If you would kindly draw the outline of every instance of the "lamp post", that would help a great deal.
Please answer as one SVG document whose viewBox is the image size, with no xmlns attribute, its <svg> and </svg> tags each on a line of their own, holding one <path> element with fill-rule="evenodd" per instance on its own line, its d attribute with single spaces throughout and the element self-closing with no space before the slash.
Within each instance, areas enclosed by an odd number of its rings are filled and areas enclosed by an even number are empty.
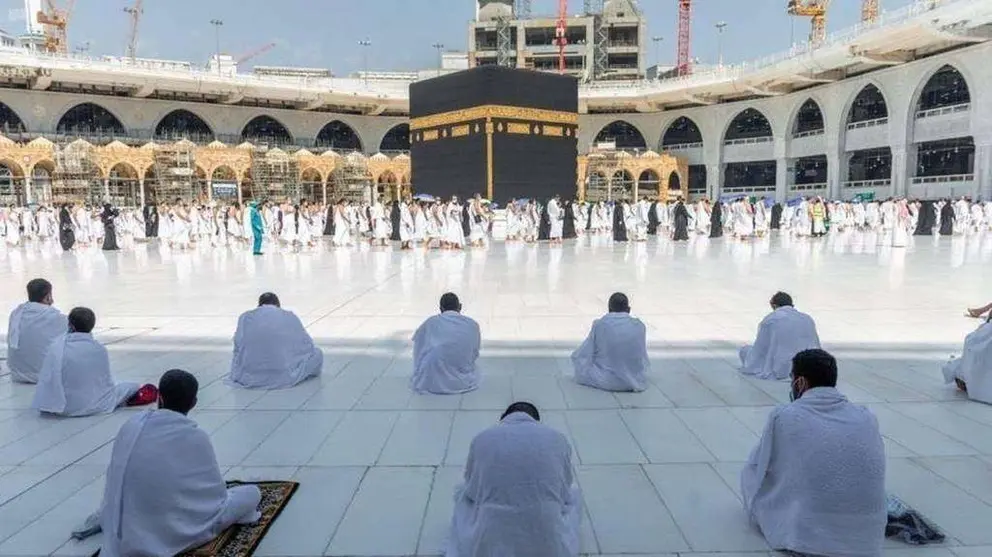
<svg viewBox="0 0 992 557">
<path fill-rule="evenodd" d="M 438 54 L 438 70 L 437 75 L 440 76 L 442 72 L 443 62 L 442 53 L 444 48 L 444 44 L 438 42 L 433 44 L 432 43 L 432 47 L 437 50 Z"/>
<path fill-rule="evenodd" d="M 221 75 L 220 56 L 220 27 L 224 25 L 223 21 L 219 19 L 210 19 L 210 24 L 214 26 L 215 30 L 215 63 L 217 66 L 218 75 Z"/>
<path fill-rule="evenodd" d="M 369 60 L 369 49 L 373 43 L 369 39 L 359 40 L 358 45 L 363 48 L 363 56 L 364 78 L 364 82 L 367 89 L 368 86 Z"/>
<path fill-rule="evenodd" d="M 660 36 L 655 36 L 651 39 L 655 46 L 655 52 L 656 58 L 655 62 L 656 68 L 656 79 L 660 77 L 660 49 L 661 43 L 664 39 Z"/>
<path fill-rule="evenodd" d="M 729 25 L 725 22 L 720 20 L 715 26 L 718 31 L 718 64 L 721 68 L 723 65 L 723 38 L 722 40 L 724 29 Z"/>
</svg>

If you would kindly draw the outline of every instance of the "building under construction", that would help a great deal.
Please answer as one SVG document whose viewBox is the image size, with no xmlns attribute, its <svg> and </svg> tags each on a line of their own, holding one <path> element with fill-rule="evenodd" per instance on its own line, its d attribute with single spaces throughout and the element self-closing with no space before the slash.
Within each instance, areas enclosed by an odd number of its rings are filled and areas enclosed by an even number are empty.
<svg viewBox="0 0 992 557">
<path fill-rule="evenodd" d="M 646 47 L 648 40 L 646 22 L 634 0 L 585 0 L 583 14 L 566 18 L 564 56 L 565 72 L 586 81 L 607 79 L 616 80 L 644 78 L 647 68 Z M 469 62 L 472 67 L 491 64 L 548 71 L 559 71 L 558 18 L 553 16 L 539 17 L 530 15 L 530 0 L 478 0 L 476 20 L 469 24 Z"/>
</svg>

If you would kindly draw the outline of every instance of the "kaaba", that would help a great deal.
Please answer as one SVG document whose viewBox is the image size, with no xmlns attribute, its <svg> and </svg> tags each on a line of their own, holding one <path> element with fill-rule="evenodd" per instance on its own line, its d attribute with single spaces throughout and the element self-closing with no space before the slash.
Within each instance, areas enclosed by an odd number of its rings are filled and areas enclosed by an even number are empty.
<svg viewBox="0 0 992 557">
<path fill-rule="evenodd" d="M 484 66 L 415 83 L 410 86 L 412 183 L 416 191 L 444 198 L 457 195 L 464 200 L 478 193 L 502 206 L 513 198 L 547 199 L 557 194 L 567 199 L 575 198 L 577 177 L 578 84 L 573 77 L 495 66 Z"/>
</svg>

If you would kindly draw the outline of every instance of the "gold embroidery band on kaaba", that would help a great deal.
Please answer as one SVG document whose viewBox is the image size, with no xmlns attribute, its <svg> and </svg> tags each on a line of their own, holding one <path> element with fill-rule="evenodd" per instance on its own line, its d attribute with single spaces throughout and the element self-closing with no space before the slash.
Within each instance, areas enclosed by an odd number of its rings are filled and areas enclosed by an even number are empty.
<svg viewBox="0 0 992 557">
<path fill-rule="evenodd" d="M 536 123 L 567 125 L 578 125 L 578 114 L 572 113 L 541 109 L 527 108 L 499 105 L 484 105 L 475 107 L 411 119 L 410 130 L 418 130 L 464 123 L 491 118 L 518 120 Z"/>
</svg>

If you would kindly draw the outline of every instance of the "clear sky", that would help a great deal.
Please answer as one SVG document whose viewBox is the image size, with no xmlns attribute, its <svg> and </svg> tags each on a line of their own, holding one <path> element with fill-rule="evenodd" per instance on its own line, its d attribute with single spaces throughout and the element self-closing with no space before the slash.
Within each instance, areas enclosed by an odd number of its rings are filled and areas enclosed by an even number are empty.
<svg viewBox="0 0 992 557">
<path fill-rule="evenodd" d="M 363 56 L 358 41 L 369 38 L 369 64 L 372 69 L 393 70 L 412 70 L 436 67 L 436 52 L 431 45 L 440 41 L 449 50 L 465 50 L 468 36 L 467 24 L 474 16 L 474 0 L 146 0 L 140 28 L 138 55 L 142 57 L 176 59 L 204 63 L 216 48 L 211 18 L 224 21 L 220 34 L 222 52 L 239 55 L 271 42 L 278 46 L 247 64 L 288 65 L 329 68 L 338 76 L 363 68 Z M 725 59 L 728 63 L 754 59 L 788 49 L 792 39 L 801 40 L 809 34 L 809 20 L 792 18 L 786 14 L 786 0 L 695 0 L 692 54 L 704 63 L 716 62 L 718 47 L 714 25 L 721 20 L 728 23 L 723 40 Z M 73 47 L 88 43 L 90 55 L 124 54 L 130 23 L 122 9 L 133 4 L 133 0 L 77 0 L 68 35 Z M 671 63 L 675 57 L 677 0 L 643 0 L 638 4 L 647 17 L 649 36 L 661 36 L 660 62 Z M 860 17 L 860 0 L 834 0 L 828 22 L 828 30 L 839 30 L 855 24 Z M 19 34 L 24 30 L 23 0 L 0 0 L 6 20 L 1 26 L 9 32 Z M 534 14 L 555 14 L 556 0 L 531 0 Z M 884 11 L 907 5 L 913 0 L 881 0 Z M 569 0 L 569 12 L 577 14 L 582 10 L 582 0 Z M 655 63 L 655 44 L 648 49 L 650 63 Z"/>
</svg>

